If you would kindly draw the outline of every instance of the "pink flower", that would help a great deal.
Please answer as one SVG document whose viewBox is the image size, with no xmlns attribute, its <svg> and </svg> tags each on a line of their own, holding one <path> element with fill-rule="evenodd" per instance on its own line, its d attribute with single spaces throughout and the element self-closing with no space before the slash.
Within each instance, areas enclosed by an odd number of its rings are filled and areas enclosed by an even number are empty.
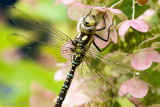
<svg viewBox="0 0 160 107">
<path fill-rule="evenodd" d="M 123 61 L 124 63 L 130 60 L 131 60 L 131 65 L 135 70 L 139 70 L 139 71 L 147 69 L 152 65 L 152 62 L 160 62 L 160 54 L 156 51 L 152 49 L 156 49 L 154 48 L 146 48 L 144 49 L 139 50 L 136 52 L 131 54 L 126 57 L 125 58 Z"/>
<path fill-rule="evenodd" d="M 156 12 L 156 11 L 152 9 L 147 9 L 149 10 L 146 10 L 143 14 L 138 17 L 138 19 L 144 19 L 151 20 L 151 19 Z"/>
<path fill-rule="evenodd" d="M 75 77 L 73 80 L 70 88 L 64 101 L 64 102 L 63 106 L 66 107 L 73 107 L 78 106 L 78 107 L 90 102 L 93 98 L 93 96 L 86 87 L 83 82 L 83 80 L 77 81 Z"/>
<path fill-rule="evenodd" d="M 146 96 L 146 95 L 148 91 L 148 84 L 141 80 L 135 79 L 131 79 L 127 81 L 122 84 L 120 90 L 119 91 L 119 95 L 122 96 L 123 96 L 128 93 L 132 96 L 136 98 L 141 98 L 145 96 Z"/>
<path fill-rule="evenodd" d="M 110 18 L 111 16 L 110 15 L 114 15 L 121 19 L 122 20 L 127 20 L 127 17 L 121 10 L 109 8 L 101 7 L 96 7 L 92 6 L 84 5 L 77 3 L 76 3 L 74 4 L 73 5 L 69 7 L 68 12 L 68 16 L 73 20 L 79 20 L 81 16 L 85 16 L 86 15 L 90 12 L 91 8 L 94 10 L 96 10 L 96 12 L 101 13 L 103 14 L 105 11 L 110 14 L 109 15 Z"/>
<path fill-rule="evenodd" d="M 55 73 L 54 78 L 54 80 L 58 81 L 65 80 L 67 78 L 67 74 L 70 70 L 71 69 L 71 65 L 69 61 L 65 62 L 67 63 L 60 63 L 56 65 L 60 67 L 62 67 Z"/>
<path fill-rule="evenodd" d="M 151 25 L 147 22 L 144 20 L 137 19 L 134 19 L 130 20 L 124 21 L 117 25 L 118 32 L 121 37 L 124 36 L 128 29 L 131 27 L 141 32 L 147 32 L 151 27 Z"/>
</svg>

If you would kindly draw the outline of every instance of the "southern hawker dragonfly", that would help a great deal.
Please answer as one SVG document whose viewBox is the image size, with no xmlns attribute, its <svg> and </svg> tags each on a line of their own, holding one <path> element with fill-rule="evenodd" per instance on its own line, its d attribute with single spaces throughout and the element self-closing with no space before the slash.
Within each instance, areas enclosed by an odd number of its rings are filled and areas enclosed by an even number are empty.
<svg viewBox="0 0 160 107">
<path fill-rule="evenodd" d="M 8 37 L 10 41 L 15 43 L 16 44 L 14 40 L 20 40 L 18 41 L 29 43 L 27 42 L 33 41 L 39 44 L 36 48 L 40 48 L 42 51 L 46 51 L 51 54 L 59 54 L 61 53 L 61 56 L 59 55 L 59 61 L 64 60 L 63 56 L 64 57 L 69 60 L 71 60 L 72 66 L 70 71 L 66 79 L 55 104 L 55 107 L 61 107 L 66 95 L 69 88 L 72 80 L 74 76 L 74 73 L 76 69 L 79 65 L 82 65 L 81 72 L 84 82 L 88 89 L 100 99 L 106 99 L 112 96 L 112 100 L 115 100 L 116 97 L 118 97 L 118 93 L 119 85 L 115 85 L 115 82 L 111 80 L 105 70 L 105 65 L 109 68 L 107 72 L 110 72 L 115 71 L 120 73 L 123 72 L 129 72 L 130 68 L 119 61 L 114 60 L 114 59 L 109 56 L 105 58 L 99 53 L 102 51 L 106 49 L 107 47 L 100 49 L 96 44 L 93 39 L 93 37 L 96 37 L 103 41 L 108 42 L 110 35 L 110 28 L 112 24 L 108 27 L 108 32 L 107 39 L 102 38 L 101 36 L 96 33 L 96 32 L 100 32 L 106 29 L 106 25 L 104 17 L 105 11 L 102 15 L 102 18 L 104 22 L 104 27 L 103 27 L 99 29 L 96 28 L 98 22 L 95 19 L 96 16 L 92 15 L 92 8 L 91 10 L 83 19 L 80 25 L 80 31 L 76 36 L 74 40 L 71 39 L 71 38 L 60 31 L 56 29 L 52 29 L 45 24 L 40 21 L 33 18 L 26 14 L 22 11 L 12 6 L 10 6 L 6 9 L 11 9 L 14 14 L 15 15 L 9 15 L 10 18 L 16 26 L 21 27 L 26 27 L 30 29 L 30 32 L 43 32 L 50 36 L 46 36 L 48 39 L 44 41 L 40 39 L 29 36 L 24 34 L 20 34 L 14 33 L 9 35 Z M 20 23 L 16 20 L 14 19 L 18 16 L 22 16 L 24 17 L 28 20 L 27 21 L 23 21 Z M 30 46 L 28 51 L 32 51 L 32 46 Z M 123 100 L 123 98 L 119 96 L 118 100 L 119 99 Z M 109 104 L 113 106 L 116 104 L 114 103 Z M 119 93 L 123 93 L 124 92 L 119 92 Z M 92 47 L 90 46 L 93 45 Z"/>
</svg>

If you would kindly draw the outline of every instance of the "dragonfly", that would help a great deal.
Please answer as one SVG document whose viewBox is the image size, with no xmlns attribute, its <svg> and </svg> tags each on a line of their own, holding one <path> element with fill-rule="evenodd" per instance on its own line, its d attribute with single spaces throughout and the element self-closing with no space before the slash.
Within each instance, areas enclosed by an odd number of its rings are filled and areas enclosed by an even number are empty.
<svg viewBox="0 0 160 107">
<path fill-rule="evenodd" d="M 108 28 L 108 32 L 107 39 L 105 39 L 96 33 L 96 32 L 100 32 L 106 29 L 106 25 L 104 16 L 105 12 L 103 14 L 102 18 L 104 22 L 104 27 L 98 29 L 96 28 L 97 24 L 97 21 L 95 20 L 95 16 L 91 14 L 92 12 L 92 8 L 90 11 L 83 19 L 80 25 L 80 31 L 73 40 L 68 36 L 62 32 L 54 28 L 52 29 L 48 26 L 40 21 L 28 15 L 14 6 L 9 6 L 6 10 L 11 10 L 15 14 L 9 15 L 10 18 L 16 26 L 21 27 L 25 27 L 30 28 L 30 31 L 35 33 L 36 32 L 43 32 L 48 35 L 46 36 L 48 39 L 44 41 L 41 39 L 35 37 L 22 34 L 15 33 L 8 35 L 8 39 L 13 43 L 18 45 L 17 40 L 21 42 L 25 42 L 27 43 L 33 41 L 40 44 L 36 47 L 38 48 L 49 53 L 50 54 L 57 54 L 60 63 L 65 57 L 65 58 L 71 61 L 72 65 L 70 70 L 64 83 L 58 97 L 54 107 L 61 107 L 64 100 L 66 96 L 73 78 L 74 76 L 75 70 L 76 70 L 78 66 L 82 65 L 81 72 L 82 77 L 86 86 L 93 94 L 97 94 L 98 98 L 103 99 L 108 96 L 107 95 L 107 91 L 111 90 L 115 95 L 116 96 L 118 96 L 118 90 L 119 86 L 110 81 L 107 74 L 104 71 L 104 66 L 108 66 L 110 71 L 122 72 L 129 72 L 130 68 L 124 64 L 119 61 L 115 60 L 111 57 L 103 58 L 103 55 L 99 54 L 107 48 L 107 45 L 106 47 L 102 49 L 97 46 L 92 37 L 96 37 L 103 41 L 108 42 L 110 35 L 110 29 L 112 25 L 112 23 Z M 20 16 L 25 17 L 27 21 L 23 21 L 20 23 L 16 20 L 14 19 Z M 32 48 L 31 46 L 28 48 Z M 61 56 L 59 55 L 61 52 Z M 93 45 L 93 47 L 90 46 Z"/>
</svg>

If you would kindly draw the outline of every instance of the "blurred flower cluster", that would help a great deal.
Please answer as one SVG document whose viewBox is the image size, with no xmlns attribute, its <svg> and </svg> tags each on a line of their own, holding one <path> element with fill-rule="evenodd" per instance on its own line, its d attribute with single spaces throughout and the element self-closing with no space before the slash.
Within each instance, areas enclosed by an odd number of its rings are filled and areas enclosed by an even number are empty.
<svg viewBox="0 0 160 107">
<path fill-rule="evenodd" d="M 30 103 L 30 107 L 45 107 L 43 106 L 47 107 L 51 107 L 54 103 L 53 99 L 56 97 L 54 93 L 48 90 L 41 86 L 36 82 L 33 82 L 31 85 L 32 96 L 31 94 L 29 102 Z"/>
</svg>

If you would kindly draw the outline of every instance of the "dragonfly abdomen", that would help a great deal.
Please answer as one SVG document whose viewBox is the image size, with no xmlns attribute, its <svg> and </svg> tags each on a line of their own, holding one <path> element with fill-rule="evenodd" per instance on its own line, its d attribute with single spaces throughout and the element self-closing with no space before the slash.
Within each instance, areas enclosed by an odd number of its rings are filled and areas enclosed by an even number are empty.
<svg viewBox="0 0 160 107">
<path fill-rule="evenodd" d="M 84 57 L 86 52 L 89 48 L 89 46 L 87 46 L 87 48 L 86 49 L 86 45 L 89 45 L 91 44 L 91 38 L 92 36 L 88 34 L 88 35 L 84 33 L 79 33 L 75 39 L 74 38 L 73 44 L 74 48 L 72 50 L 74 54 L 72 62 L 72 67 L 62 87 L 61 91 L 59 95 L 56 103 L 54 107 L 61 107 L 62 103 L 64 100 L 68 90 L 70 86 L 71 82 L 73 78 L 76 67 L 78 67 L 83 60 Z"/>
<path fill-rule="evenodd" d="M 57 99 L 56 103 L 54 107 L 61 107 L 62 103 L 64 100 L 68 90 L 70 86 L 72 80 L 74 76 L 74 74 L 76 67 L 80 64 L 76 64 L 72 63 L 72 67 L 68 75 L 67 76 L 67 77 L 63 85 L 59 95 Z"/>
</svg>

